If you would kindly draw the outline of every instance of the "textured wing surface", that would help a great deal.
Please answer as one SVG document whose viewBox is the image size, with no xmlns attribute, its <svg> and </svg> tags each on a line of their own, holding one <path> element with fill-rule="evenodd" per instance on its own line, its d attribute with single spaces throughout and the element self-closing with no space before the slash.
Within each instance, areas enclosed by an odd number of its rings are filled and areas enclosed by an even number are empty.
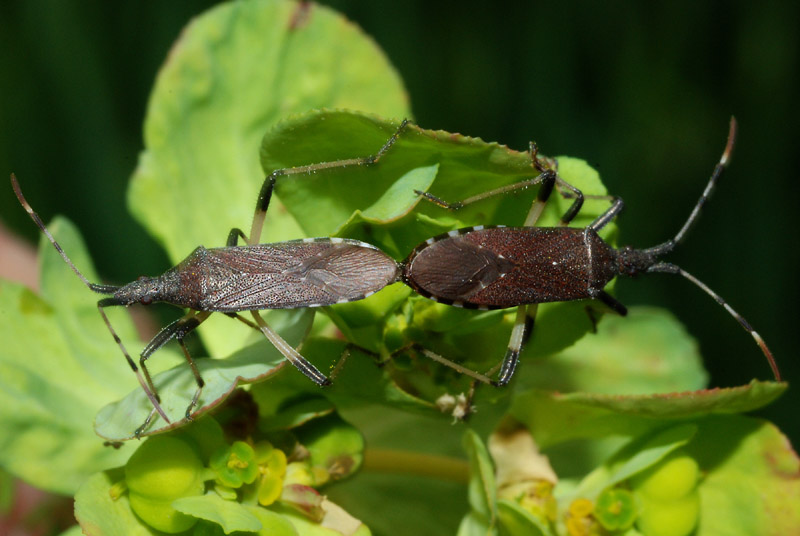
<svg viewBox="0 0 800 536">
<path fill-rule="evenodd" d="M 297 241 L 249 246 L 208 249 L 208 285 L 203 306 L 205 310 L 228 312 L 248 310 L 313 307 L 329 305 L 363 299 L 397 280 L 398 268 L 396 261 L 372 245 L 354 240 L 332 239 L 314 239 L 310 241 Z"/>
</svg>

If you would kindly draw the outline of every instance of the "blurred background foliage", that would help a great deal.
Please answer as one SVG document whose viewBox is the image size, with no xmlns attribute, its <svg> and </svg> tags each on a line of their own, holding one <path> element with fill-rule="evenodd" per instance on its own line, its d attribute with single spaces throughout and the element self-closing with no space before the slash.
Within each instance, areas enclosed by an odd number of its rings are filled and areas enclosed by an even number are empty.
<svg viewBox="0 0 800 536">
<path fill-rule="evenodd" d="M 627 207 L 620 221 L 623 243 L 648 247 L 674 235 L 696 201 L 723 148 L 730 114 L 739 119 L 740 135 L 733 163 L 689 240 L 670 259 L 708 283 L 748 319 L 771 346 L 787 380 L 797 379 L 800 369 L 792 349 L 796 339 L 799 241 L 791 235 L 799 197 L 795 171 L 797 142 L 791 131 L 798 124 L 799 4 L 779 1 L 647 2 L 424 2 L 352 2 L 330 0 L 322 2 L 343 12 L 378 42 L 406 82 L 417 122 L 424 127 L 458 132 L 524 149 L 533 138 L 546 154 L 580 156 L 598 169 L 610 191 L 623 197 Z M 0 5 L 0 170 L 19 176 L 32 203 L 47 221 L 58 212 L 75 221 L 86 237 L 100 273 L 107 281 L 126 282 L 142 274 L 157 274 L 167 267 L 166 256 L 126 212 L 125 191 L 142 146 L 141 126 L 151 84 L 172 43 L 188 20 L 217 1 L 110 3 L 96 1 L 4 0 Z M 657 304 L 673 311 L 700 342 L 714 386 L 740 385 L 752 378 L 770 379 L 769 367 L 749 338 L 722 309 L 684 280 L 655 275 L 638 282 L 626 281 L 616 287 L 623 304 Z M 0 187 L 0 220 L 14 232 L 33 242 L 38 232 L 20 208 L 9 186 Z M 793 414 L 800 401 L 796 388 L 760 414 L 776 422 L 798 444 L 800 427 Z"/>
</svg>

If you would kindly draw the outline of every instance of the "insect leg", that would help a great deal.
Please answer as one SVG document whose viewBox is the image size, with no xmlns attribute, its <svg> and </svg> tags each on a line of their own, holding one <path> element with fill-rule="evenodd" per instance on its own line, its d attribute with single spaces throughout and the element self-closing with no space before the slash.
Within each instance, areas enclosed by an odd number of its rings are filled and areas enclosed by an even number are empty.
<svg viewBox="0 0 800 536">
<path fill-rule="evenodd" d="M 198 387 L 185 413 L 186 418 L 190 419 L 191 410 L 195 407 L 205 384 L 195 363 L 184 343 L 184 338 L 212 314 L 208 311 L 201 312 L 191 312 L 173 322 L 161 330 L 147 345 L 140 355 L 140 366 L 152 390 L 156 392 L 152 379 L 146 366 L 146 362 L 152 354 L 175 337 L 181 347 L 187 362 L 191 368 Z"/>
<path fill-rule="evenodd" d="M 273 330 L 269 327 L 260 315 L 258 311 L 250 311 L 260 330 L 264 335 L 288 361 L 307 377 L 322 387 L 328 385 L 332 382 L 311 363 L 298 352 Z"/>
<path fill-rule="evenodd" d="M 525 344 L 530 337 L 533 327 L 538 306 L 538 304 L 532 304 L 518 307 L 515 321 L 507 351 L 502 361 L 499 374 L 496 380 L 491 383 L 496 386 L 503 386 L 507 385 L 513 376 L 522 350 Z"/>
<path fill-rule="evenodd" d="M 416 344 L 412 346 L 427 357 L 458 372 L 481 382 L 481 383 L 492 384 L 492 380 L 486 375 L 476 372 L 425 348 Z"/>
<path fill-rule="evenodd" d="M 248 243 L 248 240 L 241 229 L 237 228 L 232 228 L 230 232 L 226 241 L 226 247 L 238 246 L 238 239 L 240 238 L 246 243 Z"/>
<path fill-rule="evenodd" d="M 565 181 L 557 174 L 556 170 L 545 166 L 538 154 L 538 146 L 531 141 L 530 152 L 533 167 L 539 172 L 539 176 L 507 185 L 475 195 L 460 201 L 449 202 L 427 192 L 415 190 L 415 193 L 430 202 L 448 210 L 458 210 L 466 206 L 491 197 L 525 189 L 531 186 L 540 185 L 539 190 L 526 218 L 524 226 L 534 226 L 541 214 L 556 184 L 560 187 L 568 190 L 572 193 L 564 198 L 574 198 L 575 200 L 561 219 L 562 225 L 569 223 L 577 214 L 582 206 L 584 196 L 580 190 Z"/>
<path fill-rule="evenodd" d="M 622 316 L 627 316 L 627 307 L 620 302 L 615 298 L 603 290 L 601 290 L 590 288 L 588 292 L 592 299 L 597 299 L 606 305 L 618 314 Z"/>
<path fill-rule="evenodd" d="M 377 163 L 384 154 L 392 147 L 408 124 L 408 120 L 404 119 L 393 134 L 375 154 L 366 157 L 352 158 L 275 170 L 265 178 L 259 193 L 248 244 L 255 244 L 259 242 L 266 214 L 277 179 L 281 177 L 303 174 L 308 174 L 320 171 L 355 166 L 371 165 Z"/>
</svg>

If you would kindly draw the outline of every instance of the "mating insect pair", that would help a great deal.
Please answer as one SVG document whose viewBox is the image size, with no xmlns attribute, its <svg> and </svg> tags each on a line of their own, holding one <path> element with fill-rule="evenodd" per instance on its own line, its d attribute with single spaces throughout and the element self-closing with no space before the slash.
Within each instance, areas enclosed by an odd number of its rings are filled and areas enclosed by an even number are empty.
<svg viewBox="0 0 800 536">
<path fill-rule="evenodd" d="M 737 129 L 733 120 L 726 149 L 694 211 L 674 239 L 645 250 L 613 249 L 596 234 L 622 210 L 622 200 L 613 197 L 611 207 L 585 229 L 565 227 L 580 211 L 584 196 L 538 158 L 535 145 L 531 146 L 532 164 L 539 173 L 535 178 L 455 203 L 448 203 L 427 193 L 417 192 L 430 201 L 452 210 L 495 195 L 536 184 L 541 187 L 523 227 L 465 228 L 429 239 L 413 250 L 404 262 L 399 263 L 375 247 L 356 240 L 329 238 L 304 239 L 274 244 L 257 244 L 277 178 L 336 168 L 375 165 L 395 143 L 405 127 L 405 120 L 378 152 L 370 156 L 278 170 L 267 176 L 261 189 L 249 238 L 239 228 L 230 230 L 226 247 L 210 249 L 199 247 L 177 266 L 154 278 L 143 278 L 123 286 L 100 285 L 89 282 L 69 259 L 25 199 L 13 174 L 11 181 L 19 201 L 76 274 L 93 291 L 111 296 L 98 301 L 98 310 L 155 409 L 136 433 L 144 430 L 156 413 L 169 423 L 145 363 L 150 356 L 173 338 L 177 339 L 194 374 L 197 389 L 184 415 L 190 418 L 205 385 L 183 339 L 214 312 L 222 312 L 262 332 L 291 363 L 318 385 L 327 385 L 330 380 L 270 328 L 257 311 L 264 309 L 318 307 L 362 299 L 399 279 L 424 296 L 456 306 L 485 309 L 519 307 L 509 345 L 496 380 L 489 379 L 495 370 L 480 375 L 423 349 L 425 354 L 487 384 L 504 385 L 511 379 L 524 343 L 532 328 L 537 303 L 597 298 L 622 315 L 625 307 L 602 289 L 616 274 L 635 275 L 642 272 L 664 272 L 682 274 L 722 304 L 756 340 L 779 378 L 772 355 L 758 334 L 714 292 L 679 267 L 658 261 L 658 257 L 673 250 L 685 237 L 729 161 Z M 143 350 L 137 367 L 103 311 L 105 306 L 156 303 L 160 301 L 187 308 L 191 311 L 160 331 Z M 574 202 L 561 219 L 562 227 L 552 228 L 533 227 L 543 207 L 556 185 Z M 249 311 L 255 323 L 238 313 Z M 240 237 L 246 245 L 238 246 Z"/>
</svg>

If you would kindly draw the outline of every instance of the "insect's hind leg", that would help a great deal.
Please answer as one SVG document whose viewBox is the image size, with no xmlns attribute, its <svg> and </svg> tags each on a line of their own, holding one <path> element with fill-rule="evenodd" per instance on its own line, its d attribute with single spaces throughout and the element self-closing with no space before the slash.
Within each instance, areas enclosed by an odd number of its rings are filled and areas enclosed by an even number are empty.
<svg viewBox="0 0 800 536">
<path fill-rule="evenodd" d="M 288 361 L 307 377 L 319 386 L 323 386 L 330 385 L 331 380 L 321 372 L 278 334 L 263 320 L 258 311 L 250 311 L 256 323 L 258 328 L 263 334 Z"/>
<path fill-rule="evenodd" d="M 377 163 L 382 157 L 395 143 L 403 131 L 409 123 L 408 119 L 404 119 L 397 129 L 377 152 L 365 157 L 352 158 L 275 170 L 266 177 L 260 189 L 250 234 L 247 244 L 258 244 L 265 218 L 276 182 L 278 178 L 302 174 L 309 174 L 320 171 L 347 167 L 371 165 Z"/>
</svg>

